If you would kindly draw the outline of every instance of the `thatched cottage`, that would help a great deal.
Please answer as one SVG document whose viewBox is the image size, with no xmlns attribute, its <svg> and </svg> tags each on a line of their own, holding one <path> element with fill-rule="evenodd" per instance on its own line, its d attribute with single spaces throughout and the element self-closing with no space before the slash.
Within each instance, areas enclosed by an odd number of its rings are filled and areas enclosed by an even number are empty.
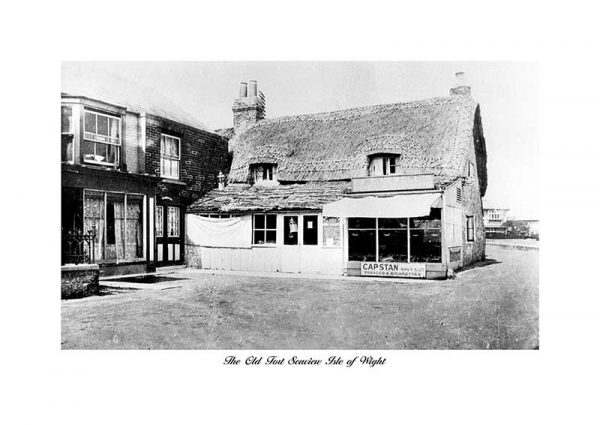
<svg viewBox="0 0 600 425">
<path fill-rule="evenodd" d="M 339 275 L 444 278 L 447 272 L 485 258 L 485 238 L 481 200 L 487 187 L 486 150 L 479 105 L 470 95 L 470 88 L 462 82 L 462 73 L 457 73 L 457 83 L 448 96 L 410 102 L 366 107 L 325 113 L 264 119 L 264 96 L 256 90 L 256 82 L 250 82 L 250 91 L 244 82 L 234 105 L 234 135 L 229 143 L 233 156 L 227 182 L 194 203 L 188 210 L 186 250 L 188 265 L 207 269 L 290 272 Z"/>
</svg>

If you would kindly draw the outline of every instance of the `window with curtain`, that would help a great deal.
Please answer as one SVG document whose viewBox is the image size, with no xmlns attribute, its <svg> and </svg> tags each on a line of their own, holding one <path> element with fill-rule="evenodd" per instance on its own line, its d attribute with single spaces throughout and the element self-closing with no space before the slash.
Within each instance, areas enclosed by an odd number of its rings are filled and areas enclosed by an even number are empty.
<svg viewBox="0 0 600 425">
<path fill-rule="evenodd" d="M 73 114 L 73 110 L 71 106 L 61 106 L 61 161 L 73 161 L 73 143 L 74 137 Z"/>
<path fill-rule="evenodd" d="M 164 134 L 161 134 L 161 177 L 165 177 L 175 179 L 179 179 L 180 171 L 179 172 L 180 154 L 180 138 Z"/>
<path fill-rule="evenodd" d="M 143 224 L 142 217 L 142 204 L 143 198 L 135 196 L 129 195 L 127 197 L 127 206 L 126 215 L 127 219 L 125 227 L 125 259 L 132 259 L 143 257 L 143 243 L 142 239 L 143 235 L 142 228 Z"/>
<path fill-rule="evenodd" d="M 137 195 L 91 191 L 84 191 L 84 232 L 95 226 L 97 236 L 95 244 L 95 256 L 97 260 L 106 261 L 116 261 L 140 259 L 144 257 L 143 250 L 143 196 Z"/>
<path fill-rule="evenodd" d="M 167 237 L 179 237 L 180 231 L 180 211 L 179 207 L 172 207 L 168 207 L 167 220 Z"/>
<path fill-rule="evenodd" d="M 84 138 L 81 147 L 84 162 L 94 163 L 103 165 L 118 166 L 120 158 L 120 151 L 121 139 L 120 132 L 121 122 L 120 118 L 96 112 L 86 110 L 84 118 Z"/>
<path fill-rule="evenodd" d="M 163 237 L 164 218 L 163 213 L 163 206 L 156 206 L 155 213 L 155 233 L 156 237 Z"/>
</svg>

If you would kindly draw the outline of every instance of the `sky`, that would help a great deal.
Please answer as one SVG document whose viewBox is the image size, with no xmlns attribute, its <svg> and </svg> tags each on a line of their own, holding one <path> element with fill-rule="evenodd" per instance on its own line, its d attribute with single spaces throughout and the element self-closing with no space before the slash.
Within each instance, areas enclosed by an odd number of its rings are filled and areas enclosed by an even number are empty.
<svg viewBox="0 0 600 425">
<path fill-rule="evenodd" d="M 455 83 L 455 72 L 464 71 L 466 83 L 471 86 L 471 94 L 480 104 L 488 157 L 488 188 L 484 199 L 510 209 L 509 216 L 525 219 L 539 218 L 539 175 L 538 114 L 539 68 L 536 62 L 84 62 L 64 62 L 63 75 L 73 70 L 90 69 L 104 71 L 153 89 L 166 97 L 212 129 L 231 127 L 233 118 L 231 108 L 242 81 L 257 80 L 259 90 L 265 94 L 267 117 L 314 113 L 371 105 L 402 102 L 448 95 L 450 89 Z"/>
</svg>

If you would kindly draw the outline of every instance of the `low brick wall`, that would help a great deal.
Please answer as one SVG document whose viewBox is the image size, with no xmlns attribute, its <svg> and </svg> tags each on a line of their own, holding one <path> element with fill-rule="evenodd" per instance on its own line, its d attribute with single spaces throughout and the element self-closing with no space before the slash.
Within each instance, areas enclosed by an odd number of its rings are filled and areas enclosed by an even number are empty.
<svg viewBox="0 0 600 425">
<path fill-rule="evenodd" d="M 97 293 L 99 288 L 99 266 L 96 264 L 83 264 L 79 265 L 67 265 L 61 267 L 61 299 L 83 297 Z"/>
</svg>

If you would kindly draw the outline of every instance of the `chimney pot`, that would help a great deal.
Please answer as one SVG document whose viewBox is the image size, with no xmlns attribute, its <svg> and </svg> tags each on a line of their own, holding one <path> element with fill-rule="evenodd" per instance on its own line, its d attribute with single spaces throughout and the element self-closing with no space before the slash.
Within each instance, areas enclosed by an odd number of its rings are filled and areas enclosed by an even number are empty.
<svg viewBox="0 0 600 425">
<path fill-rule="evenodd" d="M 257 81 L 255 80 L 250 80 L 249 85 L 249 97 L 256 97 L 257 95 Z"/>
<path fill-rule="evenodd" d="M 450 95 L 465 95 L 470 96 L 471 90 L 470 86 L 466 85 L 465 78 L 465 73 L 461 71 L 455 73 L 456 81 L 455 87 L 450 89 Z"/>
<path fill-rule="evenodd" d="M 247 83 L 245 82 L 241 82 L 240 85 L 239 97 L 242 98 L 246 98 L 247 96 L 248 91 L 247 90 Z"/>
</svg>

